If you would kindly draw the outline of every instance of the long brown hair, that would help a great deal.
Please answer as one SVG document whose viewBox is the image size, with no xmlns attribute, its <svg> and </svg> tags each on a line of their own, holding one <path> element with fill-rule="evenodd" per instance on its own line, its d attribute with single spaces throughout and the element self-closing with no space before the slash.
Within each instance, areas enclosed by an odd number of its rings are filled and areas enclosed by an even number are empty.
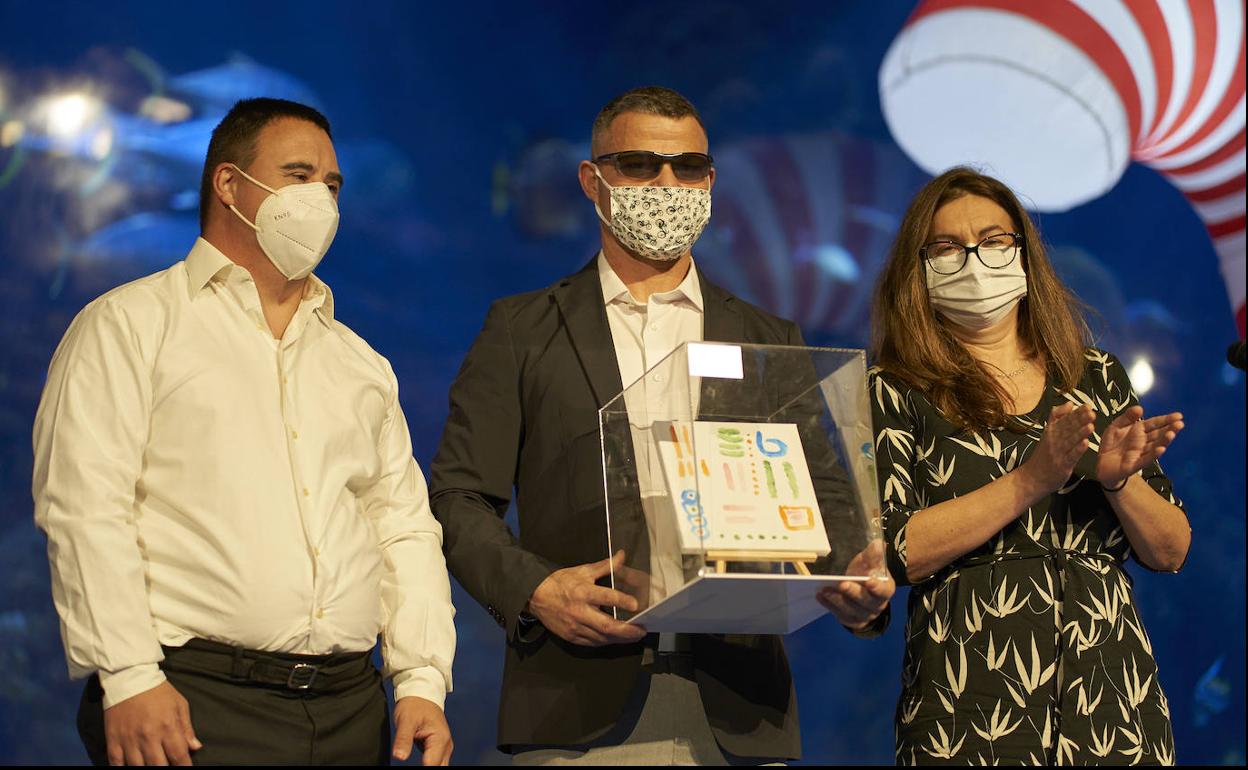
<svg viewBox="0 0 1248 770">
<path fill-rule="evenodd" d="M 1022 256 L 1029 291 L 1019 305 L 1018 332 L 1026 352 L 1044 358 L 1050 380 L 1063 391 L 1075 388 L 1085 368 L 1084 349 L 1091 337 L 1079 302 L 1055 274 L 1036 227 L 1012 191 L 998 180 L 966 167 L 951 168 L 921 188 L 907 210 L 876 287 L 872 311 L 872 355 L 877 365 L 920 391 L 953 423 L 964 430 L 1018 426 L 1008 418 L 1004 405 L 1007 394 L 985 365 L 973 358 L 950 330 L 950 322 L 934 311 L 929 300 L 920 249 L 927 240 L 936 211 L 949 202 L 970 194 L 994 201 L 1008 213 L 1024 237 Z"/>
</svg>

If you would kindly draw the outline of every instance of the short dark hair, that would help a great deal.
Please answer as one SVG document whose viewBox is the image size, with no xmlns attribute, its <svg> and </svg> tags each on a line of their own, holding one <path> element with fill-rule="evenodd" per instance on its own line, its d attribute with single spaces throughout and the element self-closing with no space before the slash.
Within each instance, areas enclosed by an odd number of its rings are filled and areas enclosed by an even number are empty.
<svg viewBox="0 0 1248 770">
<path fill-rule="evenodd" d="M 282 118 L 300 119 L 314 124 L 323 130 L 332 139 L 330 123 L 322 113 L 312 107 L 288 100 L 272 98 L 253 98 L 239 101 L 234 105 L 213 131 L 207 152 L 202 174 L 200 198 L 200 228 L 206 224 L 207 214 L 214 198 L 213 183 L 214 170 L 222 163 L 231 162 L 245 168 L 255 159 L 257 137 L 269 123 Z"/>
<path fill-rule="evenodd" d="M 647 86 L 632 89 L 614 98 L 603 107 L 594 121 L 591 134 L 591 151 L 596 154 L 601 136 L 619 115 L 630 112 L 646 113 L 676 119 L 687 117 L 693 117 L 706 133 L 706 128 L 696 108 L 686 97 L 671 89 L 659 86 Z"/>
</svg>

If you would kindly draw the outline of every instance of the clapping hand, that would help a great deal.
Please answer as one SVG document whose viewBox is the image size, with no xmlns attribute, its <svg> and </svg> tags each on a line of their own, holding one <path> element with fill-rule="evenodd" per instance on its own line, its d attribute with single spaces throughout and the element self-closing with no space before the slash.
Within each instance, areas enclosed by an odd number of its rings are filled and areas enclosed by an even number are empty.
<svg viewBox="0 0 1248 770">
<path fill-rule="evenodd" d="M 1152 463 L 1163 454 L 1184 425 L 1181 413 L 1177 412 L 1143 420 L 1143 407 L 1136 405 L 1123 412 L 1107 427 L 1101 439 L 1096 468 L 1096 478 L 1105 488 L 1115 488 L 1125 479 Z"/>
<path fill-rule="evenodd" d="M 1077 406 L 1068 403 L 1051 410 L 1043 435 L 1031 457 L 1017 469 L 1033 481 L 1038 494 L 1050 494 L 1063 486 L 1072 474 L 1079 459 L 1087 449 L 1094 429 L 1095 411 L 1088 405 Z"/>
</svg>

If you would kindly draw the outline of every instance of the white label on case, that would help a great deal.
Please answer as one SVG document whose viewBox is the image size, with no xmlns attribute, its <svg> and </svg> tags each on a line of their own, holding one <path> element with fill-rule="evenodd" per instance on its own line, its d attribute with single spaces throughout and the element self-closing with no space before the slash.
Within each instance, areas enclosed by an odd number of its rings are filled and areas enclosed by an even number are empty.
<svg viewBox="0 0 1248 770">
<path fill-rule="evenodd" d="M 690 376 L 700 377 L 708 377 L 739 380 L 743 378 L 743 369 L 741 347 L 734 345 L 695 343 L 688 343 L 688 363 Z"/>
</svg>

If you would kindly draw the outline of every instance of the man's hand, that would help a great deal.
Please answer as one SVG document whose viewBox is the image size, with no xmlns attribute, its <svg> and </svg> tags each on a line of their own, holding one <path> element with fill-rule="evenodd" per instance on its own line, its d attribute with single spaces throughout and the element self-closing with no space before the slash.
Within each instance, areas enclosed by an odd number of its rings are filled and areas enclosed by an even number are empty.
<svg viewBox="0 0 1248 770">
<path fill-rule="evenodd" d="M 816 597 L 843 625 L 855 631 L 862 630 L 884 610 L 895 591 L 895 583 L 884 566 L 884 545 L 882 540 L 874 540 L 852 559 L 846 570 L 846 574 L 868 576 L 868 580 L 864 582 L 846 581 L 821 589 Z"/>
<path fill-rule="evenodd" d="M 651 575 L 647 572 L 632 568 L 618 563 L 614 568 L 613 580 L 615 585 L 621 590 L 634 598 L 638 603 L 637 607 L 631 612 L 638 613 L 645 610 L 649 605 Z"/>
<path fill-rule="evenodd" d="M 622 570 L 624 563 L 624 552 L 620 551 L 612 558 L 589 564 L 557 570 L 546 578 L 533 593 L 528 605 L 528 611 L 539 619 L 547 629 L 566 641 L 579 645 L 596 646 L 640 641 L 647 633 L 644 628 L 621 622 L 602 611 L 601 607 L 618 607 L 634 613 L 638 608 L 637 599 L 625 593 L 597 585 L 597 580 L 611 573 L 612 568 Z"/>
<path fill-rule="evenodd" d="M 410 755 L 414 741 L 418 744 L 422 753 L 422 764 L 426 766 L 444 766 L 449 764 L 453 748 L 453 743 L 450 729 L 442 709 L 429 700 L 415 696 L 408 696 L 397 701 L 394 711 L 394 720 L 396 729 L 392 753 L 394 759 L 404 762 Z"/>
<path fill-rule="evenodd" d="M 192 765 L 190 752 L 203 748 L 192 727 L 188 702 L 168 681 L 116 704 L 104 710 L 104 725 L 107 747 L 107 754 L 110 765 Z"/>
</svg>

